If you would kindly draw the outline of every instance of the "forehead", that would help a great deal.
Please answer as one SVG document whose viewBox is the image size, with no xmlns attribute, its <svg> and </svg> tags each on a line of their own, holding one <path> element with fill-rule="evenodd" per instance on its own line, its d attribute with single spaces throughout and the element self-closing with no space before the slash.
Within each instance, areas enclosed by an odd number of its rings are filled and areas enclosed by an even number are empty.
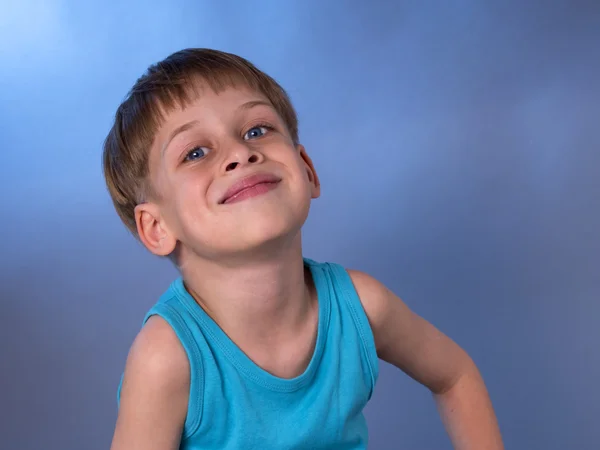
<svg viewBox="0 0 600 450">
<path fill-rule="evenodd" d="M 259 104 L 274 109 L 268 98 L 258 90 L 245 83 L 233 80 L 226 84 L 216 85 L 201 79 L 196 79 L 180 88 L 180 92 L 168 95 L 167 98 L 157 98 L 161 119 L 158 124 L 158 133 L 174 126 L 180 121 L 191 115 L 201 112 L 210 113 L 221 113 L 234 112 L 244 105 L 253 104 Z"/>
</svg>

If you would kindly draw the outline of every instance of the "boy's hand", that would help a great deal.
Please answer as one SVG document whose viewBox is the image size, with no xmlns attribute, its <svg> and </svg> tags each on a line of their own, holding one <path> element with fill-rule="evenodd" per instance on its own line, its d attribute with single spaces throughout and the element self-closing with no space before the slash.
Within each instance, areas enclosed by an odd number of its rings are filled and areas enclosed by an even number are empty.
<svg viewBox="0 0 600 450">
<path fill-rule="evenodd" d="M 372 327 L 378 355 L 381 359 L 394 365 L 431 390 L 438 406 L 442 420 L 456 450 L 500 450 L 504 448 L 494 412 L 484 383 L 473 361 L 459 346 L 429 323 L 414 313 L 395 295 L 379 282 L 365 273 L 348 270 Z"/>
<path fill-rule="evenodd" d="M 111 450 L 177 450 L 179 446 L 187 411 L 190 379 L 190 370 L 188 358 L 174 331 L 161 317 L 151 317 L 140 332 L 132 346 L 126 365 L 120 398 L 120 407 Z"/>
</svg>

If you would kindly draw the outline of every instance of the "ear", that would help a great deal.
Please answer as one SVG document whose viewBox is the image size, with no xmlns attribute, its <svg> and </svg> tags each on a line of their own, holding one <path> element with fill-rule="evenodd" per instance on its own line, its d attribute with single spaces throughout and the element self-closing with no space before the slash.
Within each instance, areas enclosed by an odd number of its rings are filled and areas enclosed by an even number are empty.
<svg viewBox="0 0 600 450">
<path fill-rule="evenodd" d="M 320 182 L 313 163 L 311 159 L 308 155 L 304 146 L 298 144 L 297 148 L 302 159 L 305 165 L 309 181 L 311 185 L 311 190 L 312 198 L 318 198 L 320 195 Z"/>
<path fill-rule="evenodd" d="M 166 256 L 172 253 L 176 247 L 177 241 L 173 235 L 168 229 L 160 213 L 158 205 L 151 203 L 144 203 L 136 206 L 134 211 L 138 235 L 143 244 L 149 251 L 158 256 Z"/>
</svg>

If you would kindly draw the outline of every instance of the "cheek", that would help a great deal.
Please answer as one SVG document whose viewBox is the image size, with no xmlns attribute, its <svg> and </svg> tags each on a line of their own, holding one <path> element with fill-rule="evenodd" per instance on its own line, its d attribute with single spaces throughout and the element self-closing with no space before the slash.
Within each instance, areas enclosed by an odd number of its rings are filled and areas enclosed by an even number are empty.
<svg viewBox="0 0 600 450">
<path fill-rule="evenodd" d="M 196 222 L 204 214 L 207 205 L 206 194 L 207 186 L 202 181 L 194 180 L 181 180 L 177 185 L 174 194 L 171 198 L 172 204 L 175 213 L 185 225 L 189 225 L 190 220 Z"/>
<path fill-rule="evenodd" d="M 192 214 L 200 214 L 206 206 L 206 192 L 204 188 L 196 184 L 191 184 L 182 187 L 180 195 L 180 204 L 182 208 Z"/>
<path fill-rule="evenodd" d="M 299 158 L 297 171 L 298 181 L 302 186 L 302 190 L 306 195 L 311 196 L 312 189 L 310 180 L 309 169 L 304 162 L 304 161 Z"/>
<path fill-rule="evenodd" d="M 298 171 L 301 175 L 302 179 L 306 184 L 310 183 L 309 170 L 309 168 L 305 162 L 301 157 L 302 156 L 298 155 L 296 163 L 298 168 Z"/>
</svg>

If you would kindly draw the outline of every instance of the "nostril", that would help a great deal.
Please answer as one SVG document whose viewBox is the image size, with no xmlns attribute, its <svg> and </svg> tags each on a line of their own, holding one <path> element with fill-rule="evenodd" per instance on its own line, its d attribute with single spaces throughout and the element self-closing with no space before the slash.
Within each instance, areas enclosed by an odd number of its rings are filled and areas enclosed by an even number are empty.
<svg viewBox="0 0 600 450">
<path fill-rule="evenodd" d="M 226 167 L 226 171 L 230 171 L 235 169 L 237 167 L 238 163 L 236 162 L 231 162 L 233 163 L 229 163 Z"/>
<path fill-rule="evenodd" d="M 253 154 L 253 156 L 252 154 L 248 160 L 248 162 L 253 163 L 257 162 L 258 160 L 258 159 L 257 155 Z"/>
</svg>

